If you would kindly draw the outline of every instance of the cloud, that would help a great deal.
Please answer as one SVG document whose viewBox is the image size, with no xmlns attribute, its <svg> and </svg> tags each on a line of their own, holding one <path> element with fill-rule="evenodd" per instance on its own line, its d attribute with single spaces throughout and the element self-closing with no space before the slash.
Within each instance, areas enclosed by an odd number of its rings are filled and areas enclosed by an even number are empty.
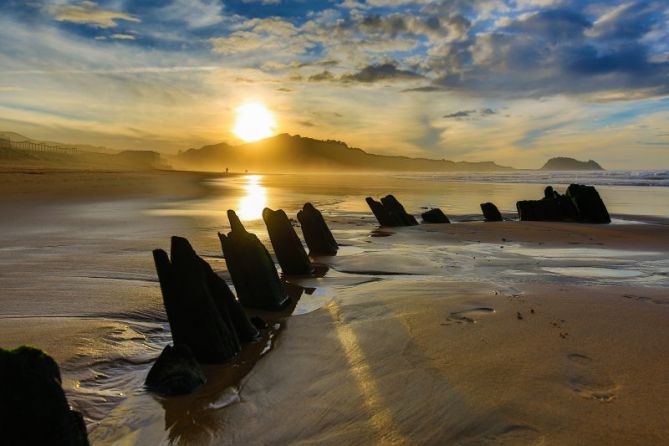
<svg viewBox="0 0 669 446">
<path fill-rule="evenodd" d="M 307 79 L 311 82 L 334 81 L 336 79 L 334 75 L 330 72 L 326 70 L 319 73 L 312 75 Z"/>
<path fill-rule="evenodd" d="M 223 4 L 218 0 L 174 0 L 160 10 L 162 18 L 171 21 L 186 23 L 190 29 L 196 29 L 208 27 L 222 22 L 223 18 Z"/>
<path fill-rule="evenodd" d="M 123 40 L 135 40 L 135 36 L 131 34 L 116 33 L 118 34 L 113 34 L 110 36 L 112 39 Z"/>
<path fill-rule="evenodd" d="M 499 28 L 477 33 L 460 42 L 432 47 L 422 70 L 433 75 L 435 85 L 475 95 L 506 97 L 538 97 L 562 94 L 587 95 L 604 97 L 612 92 L 625 91 L 629 98 L 661 96 L 669 93 L 669 61 L 653 57 L 653 51 L 642 38 L 651 30 L 654 22 L 648 16 L 658 17 L 661 10 L 660 3 L 651 2 L 645 6 L 638 2 L 639 10 L 629 14 L 623 14 L 627 7 L 606 13 L 594 22 L 582 14 L 566 9 L 554 9 L 529 13 L 507 21 Z"/>
<path fill-rule="evenodd" d="M 289 21 L 278 18 L 262 18 L 242 21 L 233 27 L 234 31 L 226 36 L 212 37 L 209 41 L 215 53 L 227 55 L 240 55 L 248 53 L 254 53 L 263 54 L 266 59 L 279 58 L 284 58 L 302 54 L 315 45 L 314 40 Z"/>
<path fill-rule="evenodd" d="M 462 110 L 464 111 L 459 111 L 445 115 L 443 117 L 448 119 L 453 118 L 460 118 L 469 117 L 473 112 L 474 114 L 475 110 Z"/>
<path fill-rule="evenodd" d="M 140 23 L 140 19 L 132 15 L 118 11 L 102 9 L 94 1 L 82 1 L 75 4 L 63 4 L 53 5 L 49 7 L 49 11 L 55 20 L 63 22 L 69 22 L 94 26 L 100 28 L 112 28 L 118 25 L 117 21 L 121 20 Z"/>
<path fill-rule="evenodd" d="M 385 64 L 367 66 L 355 73 L 343 75 L 340 81 L 347 82 L 372 83 L 382 81 L 390 81 L 413 80 L 420 79 L 423 77 L 419 74 L 411 71 L 399 69 L 394 63 L 383 63 Z"/>
<path fill-rule="evenodd" d="M 450 119 L 459 119 L 468 118 L 475 119 L 481 117 L 485 117 L 497 114 L 497 112 L 490 108 L 485 108 L 478 110 L 463 110 L 447 114 L 443 116 L 443 118 Z"/>
</svg>

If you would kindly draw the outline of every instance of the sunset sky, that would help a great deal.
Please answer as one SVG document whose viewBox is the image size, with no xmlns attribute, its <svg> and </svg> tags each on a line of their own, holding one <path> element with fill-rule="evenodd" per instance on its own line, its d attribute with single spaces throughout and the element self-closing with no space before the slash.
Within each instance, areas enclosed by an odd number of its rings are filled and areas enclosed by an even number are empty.
<svg viewBox="0 0 669 446">
<path fill-rule="evenodd" d="M 345 141 L 370 152 L 475 161 L 488 160 L 517 167 L 540 167 L 549 156 L 563 155 L 596 160 L 608 168 L 669 168 L 669 1 L 521 0 L 412 0 L 212 0 L 132 1 L 4 0 L 0 2 L 0 130 L 17 132 L 38 139 L 101 145 L 121 149 L 150 149 L 168 152 L 219 142 L 240 142 L 232 132 L 235 110 L 247 102 L 263 102 L 276 119 L 276 132 Z"/>
</svg>

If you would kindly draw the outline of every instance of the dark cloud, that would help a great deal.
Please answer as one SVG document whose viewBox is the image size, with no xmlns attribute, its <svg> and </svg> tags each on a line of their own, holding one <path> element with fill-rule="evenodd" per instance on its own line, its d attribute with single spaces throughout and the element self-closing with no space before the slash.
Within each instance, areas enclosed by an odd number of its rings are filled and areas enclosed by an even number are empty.
<svg viewBox="0 0 669 446">
<path fill-rule="evenodd" d="M 424 77 L 419 74 L 412 71 L 399 69 L 394 63 L 383 63 L 385 64 L 371 65 L 365 67 L 357 73 L 343 75 L 340 81 L 347 82 L 372 83 L 382 81 L 415 80 Z"/>
<path fill-rule="evenodd" d="M 451 113 L 443 116 L 443 118 L 448 119 L 475 119 L 480 117 L 484 117 L 493 115 L 497 113 L 496 111 L 490 108 L 485 108 L 478 110 L 463 110 Z"/>
<path fill-rule="evenodd" d="M 314 75 L 313 75 L 308 78 L 310 82 L 314 82 L 331 81 L 335 80 L 335 76 L 330 72 L 326 70 L 322 72 Z"/>
<path fill-rule="evenodd" d="M 669 62 L 664 58 L 653 57 L 647 33 L 657 29 L 657 21 L 667 7 L 659 2 L 640 1 L 612 9 L 591 20 L 582 14 L 568 9 L 555 9 L 542 11 L 518 18 L 491 32 L 472 35 L 460 42 L 432 48 L 421 71 L 434 80 L 433 86 L 457 90 L 472 94 L 507 97 L 538 97 L 559 94 L 581 94 L 619 92 L 617 98 L 664 95 L 669 93 Z"/>
<path fill-rule="evenodd" d="M 458 111 L 450 114 L 444 115 L 443 118 L 460 118 L 469 117 L 473 112 L 474 114 L 475 110 L 461 110 L 463 111 Z"/>
<path fill-rule="evenodd" d="M 423 86 L 412 88 L 402 90 L 402 92 L 435 92 L 445 91 L 449 90 L 441 86 L 433 85 L 425 85 L 427 86 Z"/>
<path fill-rule="evenodd" d="M 583 38 L 585 31 L 591 27 L 591 22 L 580 13 L 568 10 L 555 9 L 555 10 L 542 11 L 516 21 L 503 28 L 504 31 L 543 37 L 552 41 L 563 40 L 579 40 Z"/>
</svg>

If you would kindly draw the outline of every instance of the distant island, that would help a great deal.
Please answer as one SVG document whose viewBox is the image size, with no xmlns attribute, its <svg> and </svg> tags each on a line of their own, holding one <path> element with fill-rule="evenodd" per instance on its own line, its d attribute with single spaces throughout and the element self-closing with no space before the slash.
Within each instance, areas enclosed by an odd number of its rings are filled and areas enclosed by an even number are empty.
<svg viewBox="0 0 669 446">
<path fill-rule="evenodd" d="M 548 160 L 540 170 L 549 171 L 573 171 L 577 170 L 584 171 L 600 171 L 605 170 L 598 163 L 593 160 L 585 161 L 581 161 L 568 157 L 556 157 Z"/>
<path fill-rule="evenodd" d="M 205 146 L 199 149 L 190 149 L 168 160 L 175 168 L 212 171 L 223 171 L 227 169 L 232 171 L 277 172 L 324 171 L 336 172 L 387 171 L 430 172 L 459 171 L 491 171 L 512 170 L 512 168 L 498 165 L 492 161 L 480 162 L 473 162 L 442 160 L 371 154 L 357 148 L 350 147 L 342 141 L 330 140 L 318 140 L 297 135 L 282 134 L 262 140 L 233 146 L 225 143 Z"/>
</svg>

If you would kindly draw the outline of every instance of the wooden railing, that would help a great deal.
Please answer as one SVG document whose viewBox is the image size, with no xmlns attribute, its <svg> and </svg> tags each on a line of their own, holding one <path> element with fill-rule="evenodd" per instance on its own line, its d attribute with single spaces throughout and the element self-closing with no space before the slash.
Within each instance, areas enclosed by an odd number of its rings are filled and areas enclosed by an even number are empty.
<svg viewBox="0 0 669 446">
<path fill-rule="evenodd" d="M 0 148 L 6 148 L 18 150 L 59 153 L 68 154 L 74 154 L 78 152 L 76 148 L 56 146 L 40 143 L 25 141 L 13 141 L 10 139 L 4 138 L 0 138 Z"/>
</svg>

